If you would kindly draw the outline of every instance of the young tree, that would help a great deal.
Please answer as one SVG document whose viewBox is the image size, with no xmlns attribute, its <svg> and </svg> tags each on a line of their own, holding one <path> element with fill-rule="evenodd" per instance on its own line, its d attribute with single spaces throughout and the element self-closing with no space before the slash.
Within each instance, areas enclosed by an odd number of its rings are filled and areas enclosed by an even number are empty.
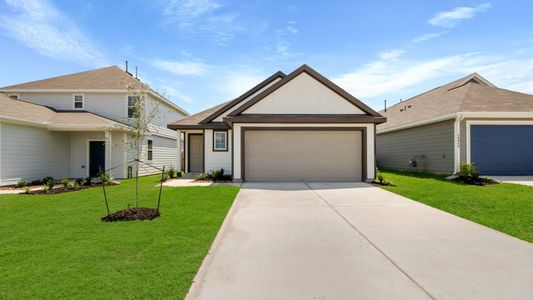
<svg viewBox="0 0 533 300">
<path fill-rule="evenodd" d="M 135 193 L 135 205 L 138 209 L 139 195 L 139 169 L 142 158 L 142 147 L 146 137 L 151 131 L 156 130 L 154 126 L 149 126 L 157 115 L 158 107 L 158 103 L 155 101 L 150 101 L 145 87 L 141 84 L 134 86 L 128 84 L 128 121 L 130 128 L 127 133 L 127 139 L 126 143 L 134 159 L 135 175 L 136 186 Z"/>
</svg>

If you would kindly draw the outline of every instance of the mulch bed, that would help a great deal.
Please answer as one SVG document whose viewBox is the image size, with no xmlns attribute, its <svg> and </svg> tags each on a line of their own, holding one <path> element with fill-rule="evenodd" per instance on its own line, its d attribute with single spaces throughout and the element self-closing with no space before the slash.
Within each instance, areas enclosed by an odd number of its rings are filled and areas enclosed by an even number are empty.
<svg viewBox="0 0 533 300">
<path fill-rule="evenodd" d="M 372 181 L 371 184 L 375 186 L 396 186 L 390 182 L 386 181 Z"/>
<path fill-rule="evenodd" d="M 156 209 L 152 208 L 146 208 L 143 207 L 139 208 L 130 208 L 123 210 L 115 212 L 100 219 L 105 222 L 123 221 L 146 220 L 152 220 L 159 217 L 160 213 Z"/>
<path fill-rule="evenodd" d="M 494 184 L 499 184 L 499 182 L 489 178 L 478 177 L 476 178 L 469 176 L 460 176 L 451 180 L 465 184 L 482 186 Z"/>
<path fill-rule="evenodd" d="M 101 187 L 101 184 L 93 184 L 89 185 L 85 185 L 76 187 L 78 188 L 72 189 L 62 187 L 58 187 L 51 190 L 46 191 L 42 190 L 34 190 L 29 192 L 28 194 L 58 194 L 77 191 L 89 188 L 97 187 Z M 107 183 L 106 186 L 109 186 L 118 185 L 118 183 L 112 182 L 111 183 Z M 36 186 L 39 187 L 41 186 Z"/>
</svg>

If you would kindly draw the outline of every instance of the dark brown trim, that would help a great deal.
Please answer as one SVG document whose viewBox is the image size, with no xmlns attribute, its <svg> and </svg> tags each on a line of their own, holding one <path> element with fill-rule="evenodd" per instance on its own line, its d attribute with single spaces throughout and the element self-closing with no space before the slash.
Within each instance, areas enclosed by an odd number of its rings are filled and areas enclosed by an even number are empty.
<svg viewBox="0 0 533 300">
<path fill-rule="evenodd" d="M 228 130 L 212 130 L 212 151 L 215 152 L 228 152 L 229 147 L 228 143 L 229 141 Z M 219 150 L 215 149 L 215 132 L 225 132 L 226 134 L 226 149 L 224 150 Z"/>
<path fill-rule="evenodd" d="M 361 131 L 361 136 L 362 140 L 361 143 L 362 151 L 361 158 L 362 156 L 361 179 L 362 181 L 366 181 L 367 177 L 367 165 L 366 161 L 367 155 L 367 127 L 252 127 L 242 126 L 241 129 L 241 158 L 241 180 L 245 182 L 245 135 L 246 131 Z"/>
<path fill-rule="evenodd" d="M 203 120 L 198 123 L 205 124 L 213 120 L 232 107 L 236 105 L 245 99 L 249 97 L 269 84 L 274 80 L 278 78 L 285 78 L 287 75 L 280 71 L 278 71 L 272 75 L 243 94 L 222 107 L 212 114 Z"/>
<path fill-rule="evenodd" d="M 234 123 L 382 123 L 386 122 L 386 118 L 382 117 L 376 117 L 365 115 L 343 114 L 247 114 L 231 117 L 225 117 L 223 120 L 231 126 Z"/>
<path fill-rule="evenodd" d="M 213 123 L 203 124 L 171 124 L 167 125 L 167 128 L 174 130 L 179 130 L 198 129 L 221 129 L 225 130 L 230 129 L 230 127 L 227 123 L 221 122 L 211 122 Z"/>
<path fill-rule="evenodd" d="M 191 173 L 190 162 L 191 153 L 190 148 L 191 143 L 190 142 L 190 137 L 194 135 L 202 136 L 203 162 L 202 172 L 205 172 L 205 130 L 204 133 L 187 133 L 187 137 L 186 139 L 188 146 L 186 155 L 187 163 L 187 168 L 188 172 L 186 173 Z"/>
<path fill-rule="evenodd" d="M 368 114 L 375 117 L 382 117 L 381 115 L 353 96 L 310 67 L 304 64 L 281 80 L 276 83 L 247 102 L 238 108 L 231 112 L 228 116 L 237 116 L 258 102 L 296 77 L 304 72 L 306 73 L 336 93 L 343 98 Z"/>
</svg>

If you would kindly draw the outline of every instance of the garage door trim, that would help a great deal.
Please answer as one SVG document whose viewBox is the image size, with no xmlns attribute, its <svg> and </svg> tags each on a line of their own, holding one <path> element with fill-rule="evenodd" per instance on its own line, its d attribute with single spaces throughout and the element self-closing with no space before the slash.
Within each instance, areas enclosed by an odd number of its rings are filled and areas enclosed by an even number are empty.
<svg viewBox="0 0 533 300">
<path fill-rule="evenodd" d="M 367 179 L 367 170 L 366 160 L 367 154 L 367 141 L 366 137 L 367 133 L 367 127 L 252 127 L 243 126 L 241 129 L 241 177 L 243 181 L 246 181 L 245 166 L 245 135 L 247 131 L 361 131 L 361 145 L 362 149 L 361 162 L 361 176 L 363 182 Z"/>
</svg>

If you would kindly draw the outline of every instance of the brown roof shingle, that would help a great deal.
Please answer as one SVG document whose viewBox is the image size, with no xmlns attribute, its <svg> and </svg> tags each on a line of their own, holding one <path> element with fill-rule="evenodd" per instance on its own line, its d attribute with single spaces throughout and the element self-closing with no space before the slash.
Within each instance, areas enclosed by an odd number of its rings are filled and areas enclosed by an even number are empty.
<svg viewBox="0 0 533 300">
<path fill-rule="evenodd" d="M 472 74 L 451 82 L 396 104 L 380 112 L 386 118 L 388 122 L 378 125 L 377 130 L 383 130 L 445 115 L 460 112 L 508 112 L 533 111 L 533 95 L 525 94 L 495 87 L 487 84 L 480 80 L 476 80 L 476 74 Z"/>
</svg>

